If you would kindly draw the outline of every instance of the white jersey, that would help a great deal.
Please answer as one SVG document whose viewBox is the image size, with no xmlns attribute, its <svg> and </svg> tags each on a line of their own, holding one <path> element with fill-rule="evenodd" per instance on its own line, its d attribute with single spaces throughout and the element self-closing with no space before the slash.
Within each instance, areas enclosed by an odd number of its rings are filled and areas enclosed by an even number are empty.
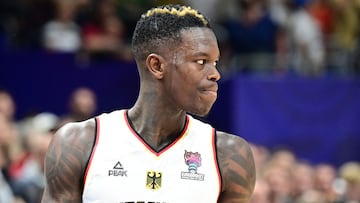
<svg viewBox="0 0 360 203">
<path fill-rule="evenodd" d="M 218 199 L 221 189 L 221 178 L 216 156 L 215 137 L 215 130 L 209 125 L 187 115 L 186 125 L 178 139 L 163 149 L 159 152 L 154 151 L 134 130 L 128 120 L 126 110 L 120 110 L 107 114 L 103 114 L 96 118 L 97 128 L 95 143 L 84 178 L 83 202 L 88 203 L 98 203 L 102 202 L 107 203 L 216 203 Z"/>
</svg>

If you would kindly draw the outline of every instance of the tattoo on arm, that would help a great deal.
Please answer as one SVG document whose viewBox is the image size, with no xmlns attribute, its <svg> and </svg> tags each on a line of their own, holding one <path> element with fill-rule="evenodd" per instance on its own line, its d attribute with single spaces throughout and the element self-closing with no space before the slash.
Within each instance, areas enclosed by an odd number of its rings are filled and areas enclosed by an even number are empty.
<svg viewBox="0 0 360 203">
<path fill-rule="evenodd" d="M 219 203 L 223 202 L 230 203 L 244 203 L 248 202 L 250 198 L 254 188 L 256 176 L 255 167 L 254 161 L 251 149 L 247 142 L 241 138 L 232 136 L 220 135 L 218 141 L 218 155 L 220 167 L 221 172 L 223 180 L 223 191 L 220 197 Z"/>
<path fill-rule="evenodd" d="M 84 134 L 79 127 L 79 129 L 71 128 L 73 129 L 65 129 L 54 137 L 48 149 L 45 161 L 45 166 L 46 186 L 43 197 L 43 202 L 81 202 L 82 197 L 82 177 L 86 166 L 86 162 L 90 154 L 93 142 L 93 139 L 84 139 Z"/>
</svg>

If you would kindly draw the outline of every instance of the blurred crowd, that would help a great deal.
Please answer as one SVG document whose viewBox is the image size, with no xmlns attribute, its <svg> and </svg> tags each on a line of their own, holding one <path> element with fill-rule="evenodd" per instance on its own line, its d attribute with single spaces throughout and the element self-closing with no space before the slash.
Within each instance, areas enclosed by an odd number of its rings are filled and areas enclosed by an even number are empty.
<svg viewBox="0 0 360 203">
<path fill-rule="evenodd" d="M 251 143 L 254 155 L 257 174 L 257 178 L 254 191 L 252 198 L 251 203 L 360 203 L 360 162 L 344 162 L 341 166 L 336 167 L 328 163 L 320 163 L 314 164 L 299 158 L 290 150 L 285 148 L 274 149 L 270 150 L 262 146 Z"/>
<path fill-rule="evenodd" d="M 293 73 L 309 76 L 320 76 L 327 73 L 335 73 L 339 75 L 353 75 L 360 72 L 360 26 L 360 0 L 228 0 L 224 1 L 216 0 L 197 1 L 191 0 L 45 0 L 13 0 L 0 2 L 0 40 L 3 47 L 8 50 L 36 50 L 41 49 L 51 52 L 62 52 L 78 54 L 78 58 L 86 62 L 93 60 L 133 60 L 129 46 L 133 29 L 140 14 L 150 7 L 166 3 L 177 3 L 189 5 L 199 10 L 208 17 L 218 37 L 222 55 L 220 70 L 225 73 L 249 72 L 282 74 Z"/>
<path fill-rule="evenodd" d="M 35 112 L 19 120 L 15 120 L 14 116 L 16 112 L 16 103 L 10 93 L 4 89 L 0 90 L 0 203 L 39 203 L 44 187 L 44 159 L 47 148 L 56 130 L 67 122 L 84 120 L 94 116 L 97 108 L 97 97 L 92 89 L 85 87 L 77 87 L 68 97 L 68 112 L 59 116 L 49 112 Z M 329 163 L 313 163 L 299 158 L 290 150 L 286 148 L 269 149 L 255 143 L 251 143 L 255 160 L 257 179 L 251 203 L 360 203 L 360 163 L 353 161 L 346 162 L 339 166 L 335 166 Z"/>
<path fill-rule="evenodd" d="M 73 121 L 81 121 L 89 118 L 94 115 L 97 107 L 97 98 L 95 94 L 91 89 L 84 87 L 79 87 L 72 92 L 69 96 L 68 111 L 62 115 L 58 116 L 51 112 L 34 112 L 20 120 L 15 120 L 16 104 L 11 93 L 3 89 L 0 89 L 0 183 L 0 203 L 40 203 L 40 201 L 44 186 L 44 159 L 47 148 L 55 131 L 64 124 Z"/>
</svg>

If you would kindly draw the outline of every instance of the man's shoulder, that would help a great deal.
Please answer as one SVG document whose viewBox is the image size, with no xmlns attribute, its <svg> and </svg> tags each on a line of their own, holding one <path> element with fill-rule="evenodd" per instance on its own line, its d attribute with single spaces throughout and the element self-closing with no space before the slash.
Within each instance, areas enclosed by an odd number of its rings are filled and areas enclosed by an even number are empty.
<svg viewBox="0 0 360 203">
<path fill-rule="evenodd" d="M 89 140 L 93 140 L 95 136 L 96 130 L 96 123 L 94 118 L 90 118 L 90 119 L 84 121 L 72 122 L 68 122 L 58 129 L 54 135 L 54 139 L 56 139 L 62 142 L 68 142 L 72 143 L 75 140 L 80 140 L 84 141 Z"/>
<path fill-rule="evenodd" d="M 52 140 L 48 147 L 44 161 L 46 182 L 47 182 L 46 187 L 52 189 L 45 189 L 45 194 L 44 198 L 72 198 L 74 197 L 65 196 L 70 194 L 76 196 L 76 199 L 81 198 L 82 178 L 86 169 L 95 142 L 94 142 L 96 134 L 96 124 L 95 119 L 89 119 L 89 120 L 78 122 L 68 122 L 58 129 L 54 135 Z"/>
<path fill-rule="evenodd" d="M 236 145 L 241 143 L 244 144 L 248 144 L 248 142 L 242 137 L 238 135 L 237 135 L 222 131 L 218 131 L 218 129 L 216 132 L 217 140 L 221 142 L 225 142 L 229 145 Z"/>
<path fill-rule="evenodd" d="M 217 154 L 219 166 L 222 176 L 223 186 L 222 191 L 225 192 L 222 197 L 223 201 L 221 202 L 225 202 L 228 200 L 233 200 L 237 199 L 237 202 L 241 202 L 240 201 L 239 197 L 244 197 L 244 199 L 249 199 L 253 191 L 256 177 L 254 160 L 250 144 L 242 137 L 232 134 L 224 132 L 217 131 L 217 143 L 216 141 L 217 149 Z M 234 197 L 233 194 L 238 194 Z"/>
</svg>

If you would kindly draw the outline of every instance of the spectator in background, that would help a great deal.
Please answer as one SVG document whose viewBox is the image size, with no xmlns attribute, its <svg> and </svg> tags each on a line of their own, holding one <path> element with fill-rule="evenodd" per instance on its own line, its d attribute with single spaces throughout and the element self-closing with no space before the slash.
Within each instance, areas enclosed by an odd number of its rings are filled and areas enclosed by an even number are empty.
<svg viewBox="0 0 360 203">
<path fill-rule="evenodd" d="M 263 173 L 264 180 L 271 186 L 270 189 L 270 202 L 273 203 L 292 203 L 292 201 L 291 192 L 293 187 L 293 183 L 290 169 L 279 165 L 275 162 L 270 161 L 265 167 Z"/>
<path fill-rule="evenodd" d="M 10 42 L 12 38 L 11 33 L 14 33 L 17 20 L 16 20 L 19 13 L 19 7 L 18 2 L 13 0 L 14 1 L 0 1 L 0 51 L 2 51 L 9 48 L 10 46 Z"/>
<path fill-rule="evenodd" d="M 43 190 L 45 184 L 44 177 L 43 163 L 46 151 L 52 136 L 51 130 L 57 125 L 57 116 L 50 113 L 39 113 L 32 117 L 27 118 L 21 125 L 23 132 L 21 143 L 23 143 L 23 155 L 20 160 L 11 164 L 9 169 L 11 186 L 15 194 L 24 199 L 26 203 L 39 203 L 40 201 Z"/>
<path fill-rule="evenodd" d="M 292 196 L 293 182 L 291 170 L 296 163 L 296 158 L 294 153 L 288 149 L 284 148 L 280 148 L 275 150 L 269 155 L 267 160 L 258 171 L 258 177 L 262 178 L 266 183 L 270 186 L 269 197 L 271 203 L 292 203 Z"/>
<path fill-rule="evenodd" d="M 310 3 L 309 8 L 310 15 L 315 19 L 315 20 L 317 24 L 318 24 L 323 37 L 323 41 L 325 52 L 324 60 L 324 64 L 328 70 L 331 66 L 329 58 L 331 51 L 331 37 L 333 34 L 335 22 L 334 7 L 333 2 L 328 0 L 314 0 Z"/>
<path fill-rule="evenodd" d="M 90 88 L 84 87 L 79 87 L 74 90 L 71 95 L 69 99 L 69 109 L 68 113 L 62 116 L 59 121 L 58 127 L 60 127 L 66 123 L 76 121 L 82 121 L 87 119 L 94 115 L 95 112 L 97 107 L 97 99 L 95 94 Z"/>
<path fill-rule="evenodd" d="M 7 120 L 12 121 L 14 120 L 16 108 L 15 102 L 11 94 L 7 90 L 3 89 L 0 88 L 0 114 L 2 114 Z"/>
<path fill-rule="evenodd" d="M 309 6 L 309 11 L 310 13 L 318 24 L 322 33 L 325 45 L 328 43 L 329 38 L 332 34 L 334 30 L 334 24 L 335 20 L 334 11 L 334 7 L 332 1 L 326 0 L 313 0 Z"/>
<path fill-rule="evenodd" d="M 3 114 L 0 114 L 0 202 L 13 202 L 14 200 L 14 196 L 9 184 L 5 177 L 3 173 L 3 171 L 7 165 L 8 161 L 7 150 L 7 143 L 4 141 L 7 140 L 9 135 L 7 132 L 9 131 L 9 127 L 5 118 Z"/>
<path fill-rule="evenodd" d="M 286 74 L 289 70 L 290 59 L 289 48 L 289 38 L 287 30 L 287 27 L 290 13 L 288 5 L 290 0 L 268 0 L 268 6 L 269 14 L 271 18 L 279 28 L 278 29 L 278 36 L 275 43 L 277 48 L 275 55 L 275 63 L 273 67 L 275 74 Z"/>
<path fill-rule="evenodd" d="M 24 155 L 24 153 L 21 136 L 16 124 L 15 119 L 15 110 L 16 112 L 15 102 L 11 94 L 6 90 L 0 90 L 0 115 L 4 125 L 6 126 L 0 136 L 0 140 L 6 151 L 6 158 L 11 169 L 7 169 L 10 174 L 14 174 L 11 168 L 21 161 Z"/>
<path fill-rule="evenodd" d="M 276 23 L 277 24 L 282 27 L 286 27 L 289 15 L 289 9 L 287 5 L 289 4 L 289 0 L 267 0 L 268 4 L 269 14 L 271 17 Z"/>
<path fill-rule="evenodd" d="M 88 59 L 103 59 L 107 60 L 116 59 L 127 61 L 132 60 L 132 55 L 129 46 L 126 41 L 126 26 L 123 22 L 118 16 L 116 12 L 116 4 L 114 0 L 102 0 L 94 3 L 93 8 L 93 12 L 92 17 L 90 21 L 84 24 L 82 28 L 82 32 L 83 50 L 90 58 Z"/>
<path fill-rule="evenodd" d="M 358 162 L 347 162 L 342 165 L 339 170 L 339 174 L 342 179 L 345 180 L 346 184 L 345 188 L 345 192 L 342 200 L 341 203 L 359 203 L 360 201 L 360 163 Z"/>
<path fill-rule="evenodd" d="M 267 181 L 263 180 L 260 176 L 260 178 L 257 178 L 253 194 L 251 197 L 250 203 L 272 203 L 270 199 L 270 190 L 271 192 L 270 186 Z"/>
<path fill-rule="evenodd" d="M 32 130 L 28 133 L 25 141 L 28 148 L 29 155 L 29 159 L 27 161 L 27 165 L 24 169 L 22 178 L 17 184 L 28 187 L 23 189 L 26 193 L 27 197 L 27 203 L 39 203 L 45 186 L 44 173 L 44 159 L 46 151 L 50 142 L 52 138 L 53 133 L 49 130 L 44 131 L 40 130 Z"/>
<path fill-rule="evenodd" d="M 296 155 L 289 149 L 281 147 L 277 148 L 279 149 L 274 150 L 274 151 L 272 154 L 271 160 L 268 161 L 286 169 L 289 170 L 296 164 L 297 160 Z"/>
<path fill-rule="evenodd" d="M 197 9 L 201 12 L 208 17 L 208 19 L 214 23 L 216 20 L 217 16 L 216 16 L 218 8 L 219 8 L 219 1 L 217 0 L 198 1 L 194 1 L 190 0 L 189 2 L 188 0 L 188 5 L 192 7 L 193 8 Z"/>
<path fill-rule="evenodd" d="M 233 55 L 233 59 L 230 66 L 245 71 L 269 72 L 275 64 L 274 57 L 277 50 L 277 46 L 276 44 L 279 31 L 277 24 L 273 21 L 268 12 L 265 2 L 262 0 L 256 0 L 252 1 L 239 1 L 240 13 L 236 19 L 230 19 L 225 25 L 229 32 L 229 43 L 231 43 L 231 51 Z"/>
<path fill-rule="evenodd" d="M 128 30 L 129 42 L 131 39 L 132 33 L 135 28 L 138 17 L 139 16 L 146 10 L 154 6 L 158 3 L 157 1 L 141 0 L 116 0 L 115 2 L 117 12 L 120 17 L 127 26 Z"/>
<path fill-rule="evenodd" d="M 187 4 L 185 2 L 185 0 L 157 0 L 155 3 L 156 7 L 157 6 L 168 4 L 178 4 L 183 5 Z"/>
<path fill-rule="evenodd" d="M 15 101 L 9 92 L 5 90 L 0 90 L 0 166 L 1 170 L 0 175 L 0 203 L 13 203 L 13 201 L 20 202 L 24 201 L 27 203 L 38 203 L 42 194 L 42 189 L 44 188 L 43 171 L 43 159 L 52 135 L 50 130 L 54 128 L 58 118 L 55 115 L 48 113 L 39 114 L 31 118 L 27 118 L 25 122 L 15 122 Z"/>
<path fill-rule="evenodd" d="M 11 11 L 9 8 L 4 8 L 9 12 L 11 12 L 11 16 L 6 26 L 8 30 L 8 36 L 10 43 L 10 48 L 22 50 L 26 49 L 35 50 L 42 48 L 42 44 L 41 40 L 42 36 L 42 28 L 44 24 L 48 21 L 54 16 L 55 10 L 54 1 L 50 0 L 13 0 L 9 1 L 1 1 L 4 2 L 11 2 L 14 7 Z"/>
<path fill-rule="evenodd" d="M 257 145 L 253 143 L 251 143 L 251 147 L 253 152 L 256 169 L 256 173 L 260 176 L 261 176 L 262 171 L 269 160 L 270 156 L 270 153 L 268 149 L 263 146 Z"/>
<path fill-rule="evenodd" d="M 81 39 L 80 28 L 77 24 L 74 19 L 77 11 L 77 5 L 76 1 L 70 0 L 55 0 L 56 14 L 54 18 L 46 23 L 43 28 L 42 42 L 44 48 L 50 51 L 58 52 L 62 52 L 75 53 L 80 49 L 81 45 Z"/>
<path fill-rule="evenodd" d="M 310 13 L 309 6 L 312 0 L 294 0 L 290 8 L 292 9 L 289 17 L 288 26 L 288 30 L 290 41 L 291 60 L 292 62 L 291 67 L 299 74 L 309 76 L 317 76 L 322 75 L 325 69 L 324 63 L 325 57 L 325 50 L 323 37 L 319 26 L 313 17 Z"/>
<path fill-rule="evenodd" d="M 336 16 L 335 21 L 334 28 L 334 32 L 332 36 L 332 41 L 331 47 L 332 51 L 332 55 L 330 56 L 331 64 L 335 69 L 339 73 L 344 74 L 353 73 L 354 64 L 359 58 L 355 59 L 354 52 L 359 49 L 360 25 L 360 1 L 356 0 L 333 0 L 334 8 L 334 16 Z"/>
<path fill-rule="evenodd" d="M 14 119 L 15 111 L 15 103 L 10 93 L 4 89 L 0 89 L 0 202 L 8 202 L 12 203 L 16 201 L 21 201 L 22 199 L 19 194 L 13 191 L 14 188 L 12 184 L 12 181 L 15 173 L 14 168 L 22 160 L 24 153 L 20 135 L 15 123 Z"/>
<path fill-rule="evenodd" d="M 20 198 L 15 196 L 6 176 L 7 174 L 3 172 L 7 169 L 9 162 L 8 149 L 9 145 L 8 140 L 11 140 L 11 127 L 8 122 L 4 115 L 0 113 L 0 202 L 3 203 L 9 203 L 22 202 L 24 201 Z"/>
<path fill-rule="evenodd" d="M 315 177 L 314 184 L 314 188 L 321 193 L 325 202 L 334 202 L 338 201 L 339 197 L 333 186 L 336 180 L 337 176 L 337 172 L 335 167 L 329 164 L 319 164 L 314 167 Z"/>
<path fill-rule="evenodd" d="M 293 179 L 293 188 L 291 194 L 292 198 L 295 203 L 325 203 L 325 201 L 322 195 L 319 191 L 315 190 L 314 185 L 315 173 L 314 169 L 312 165 L 306 162 L 298 162 L 292 167 L 291 171 Z"/>
</svg>

